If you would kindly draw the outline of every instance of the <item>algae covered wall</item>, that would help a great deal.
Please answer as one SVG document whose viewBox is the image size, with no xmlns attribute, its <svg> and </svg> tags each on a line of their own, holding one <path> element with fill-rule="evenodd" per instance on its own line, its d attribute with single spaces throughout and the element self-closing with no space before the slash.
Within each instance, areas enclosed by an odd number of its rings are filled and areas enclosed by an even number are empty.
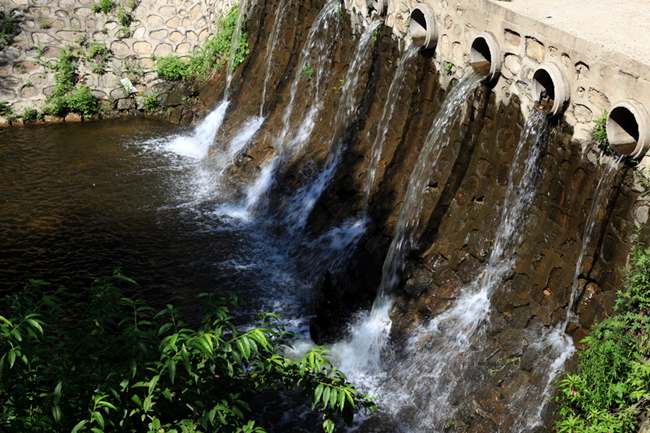
<svg viewBox="0 0 650 433">
<path fill-rule="evenodd" d="M 11 44 L 0 51 L 0 101 L 11 103 L 18 115 L 27 107 L 42 109 L 46 98 L 53 92 L 54 72 L 47 65 L 55 62 L 61 51 L 67 47 L 78 48 L 84 40 L 87 45 L 95 42 L 105 45 L 112 53 L 105 72 L 100 74 L 92 72 L 93 61 L 81 62 L 79 71 L 81 83 L 90 87 L 95 95 L 103 101 L 108 109 L 127 110 L 142 106 L 142 95 L 148 92 L 153 93 L 161 82 L 155 71 L 155 57 L 173 54 L 182 57 L 189 56 L 214 33 L 216 20 L 236 2 L 232 0 L 188 0 L 184 1 L 150 0 L 116 2 L 112 12 L 106 13 L 92 11 L 95 0 L 2 0 L 1 7 L 16 18 L 20 30 Z M 121 78 L 129 78 L 137 89 L 139 97 L 133 98 L 120 83 Z M 117 20 L 122 11 L 131 16 L 132 23 L 125 27 Z"/>
</svg>

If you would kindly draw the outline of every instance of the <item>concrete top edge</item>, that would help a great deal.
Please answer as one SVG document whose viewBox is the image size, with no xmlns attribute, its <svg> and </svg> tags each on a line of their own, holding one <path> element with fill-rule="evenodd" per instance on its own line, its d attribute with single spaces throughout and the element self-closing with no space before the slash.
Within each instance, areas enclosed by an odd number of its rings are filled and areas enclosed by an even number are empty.
<svg viewBox="0 0 650 433">
<path fill-rule="evenodd" d="M 636 69 L 643 64 L 644 71 L 650 64 L 650 0 L 513 0 L 509 1 L 497 0 L 485 0 L 493 5 L 534 21 L 572 36 L 581 41 L 590 43 L 604 51 L 620 54 L 640 65 L 625 65 Z"/>
</svg>

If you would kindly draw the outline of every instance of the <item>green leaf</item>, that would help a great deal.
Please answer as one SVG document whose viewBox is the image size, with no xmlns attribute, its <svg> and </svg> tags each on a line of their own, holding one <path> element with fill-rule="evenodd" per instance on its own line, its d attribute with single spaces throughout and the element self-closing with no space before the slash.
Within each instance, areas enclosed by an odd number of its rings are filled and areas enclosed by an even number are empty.
<svg viewBox="0 0 650 433">
<path fill-rule="evenodd" d="M 71 433 L 77 433 L 81 431 L 85 426 L 87 422 L 87 420 L 82 420 L 75 425 L 71 431 Z"/>
<path fill-rule="evenodd" d="M 319 403 L 321 397 L 323 392 L 323 386 L 324 385 L 320 384 L 316 387 L 314 397 L 314 403 L 315 405 Z"/>
<path fill-rule="evenodd" d="M 97 411 L 95 411 L 92 413 L 92 417 L 96 422 L 103 430 L 104 427 L 104 419 L 101 413 Z"/>
<path fill-rule="evenodd" d="M 326 408 L 329 401 L 329 397 L 331 392 L 331 389 L 327 386 L 326 386 L 323 392 L 322 400 L 323 402 L 323 408 Z"/>
<path fill-rule="evenodd" d="M 52 414 L 53 418 L 57 423 L 61 421 L 62 415 L 60 407 L 57 405 L 53 405 L 52 408 Z"/>
</svg>

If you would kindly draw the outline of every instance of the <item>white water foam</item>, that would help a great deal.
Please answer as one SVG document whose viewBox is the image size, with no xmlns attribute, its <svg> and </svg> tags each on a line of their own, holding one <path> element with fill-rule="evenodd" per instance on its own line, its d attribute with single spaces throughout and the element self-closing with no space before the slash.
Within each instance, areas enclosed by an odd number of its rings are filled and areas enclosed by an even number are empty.
<svg viewBox="0 0 650 433">
<path fill-rule="evenodd" d="M 182 156 L 197 159 L 201 159 L 207 156 L 210 147 L 213 143 L 219 130 L 223 124 L 230 101 L 224 98 L 195 128 L 190 135 L 178 135 L 171 138 L 165 147 L 165 150 Z"/>
</svg>

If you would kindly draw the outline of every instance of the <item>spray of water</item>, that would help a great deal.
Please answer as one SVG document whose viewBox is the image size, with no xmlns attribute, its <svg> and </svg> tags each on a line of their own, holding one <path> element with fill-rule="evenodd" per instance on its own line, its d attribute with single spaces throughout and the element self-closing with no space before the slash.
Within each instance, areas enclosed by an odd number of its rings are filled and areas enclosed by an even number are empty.
<svg viewBox="0 0 650 433">
<path fill-rule="evenodd" d="M 375 136 L 371 149 L 371 155 L 364 190 L 363 208 L 367 209 L 370 197 L 374 184 L 378 167 L 383 153 L 383 150 L 395 112 L 399 98 L 405 85 L 407 76 L 406 72 L 411 60 L 416 57 L 419 50 L 416 46 L 412 46 L 403 53 L 391 82 L 385 104 L 383 108 L 381 117 L 377 125 Z"/>
<path fill-rule="evenodd" d="M 263 84 L 262 97 L 260 108 L 260 116 L 263 116 L 266 103 L 267 92 L 270 79 L 271 79 L 271 69 L 273 65 L 273 58 L 279 40 L 280 30 L 282 29 L 287 13 L 290 9 L 289 6 L 292 0 L 280 0 L 277 8 L 275 12 L 273 28 L 271 34 L 269 42 L 267 46 L 266 55 L 265 76 Z"/>
<path fill-rule="evenodd" d="M 332 128 L 332 134 L 330 140 L 330 151 L 325 166 L 312 182 L 300 188 L 290 201 L 286 208 L 285 219 L 290 232 L 298 233 L 303 230 L 316 203 L 335 175 L 347 146 L 345 141 L 342 137 L 344 130 L 348 127 L 358 108 L 361 95 L 356 90 L 363 72 L 367 66 L 375 31 L 380 25 L 380 21 L 373 21 L 365 30 L 359 40 L 352 60 L 346 74 Z"/>
<path fill-rule="evenodd" d="M 562 372 L 567 361 L 572 357 L 576 350 L 571 336 L 567 334 L 567 328 L 576 318 L 575 312 L 576 304 L 580 296 L 580 277 L 583 273 L 584 260 L 590 250 L 594 236 L 598 231 L 598 214 L 602 209 L 606 209 L 617 174 L 620 168 L 620 160 L 614 160 L 605 156 L 601 156 L 602 174 L 596 186 L 590 210 L 583 230 L 581 246 L 574 272 L 569 299 L 564 318 L 557 326 L 549 329 L 543 328 L 538 335 L 531 335 L 530 339 L 534 342 L 529 349 L 537 353 L 536 370 L 543 374 L 544 379 L 541 385 L 536 386 L 532 384 L 524 388 L 513 398 L 511 405 L 513 412 L 518 414 L 515 424 L 516 429 L 527 432 L 532 431 L 539 427 L 543 426 L 543 415 L 554 394 L 554 383 Z"/>
<path fill-rule="evenodd" d="M 435 169 L 435 164 L 449 140 L 449 129 L 453 121 L 457 119 L 469 95 L 473 93 L 481 81 L 482 76 L 471 72 L 449 92 L 431 127 L 410 178 L 405 197 L 400 213 L 395 233 L 382 269 L 382 278 L 377 297 L 370 312 L 359 317 L 352 325 L 348 339 L 333 346 L 332 353 L 344 372 L 354 379 L 371 388 L 375 387 L 377 378 L 382 376 L 380 355 L 387 342 L 391 324 L 389 315 L 392 304 L 390 293 L 398 282 L 405 256 L 414 243 L 414 236 L 418 226 L 422 207 L 422 202 L 426 187 Z"/>
</svg>

